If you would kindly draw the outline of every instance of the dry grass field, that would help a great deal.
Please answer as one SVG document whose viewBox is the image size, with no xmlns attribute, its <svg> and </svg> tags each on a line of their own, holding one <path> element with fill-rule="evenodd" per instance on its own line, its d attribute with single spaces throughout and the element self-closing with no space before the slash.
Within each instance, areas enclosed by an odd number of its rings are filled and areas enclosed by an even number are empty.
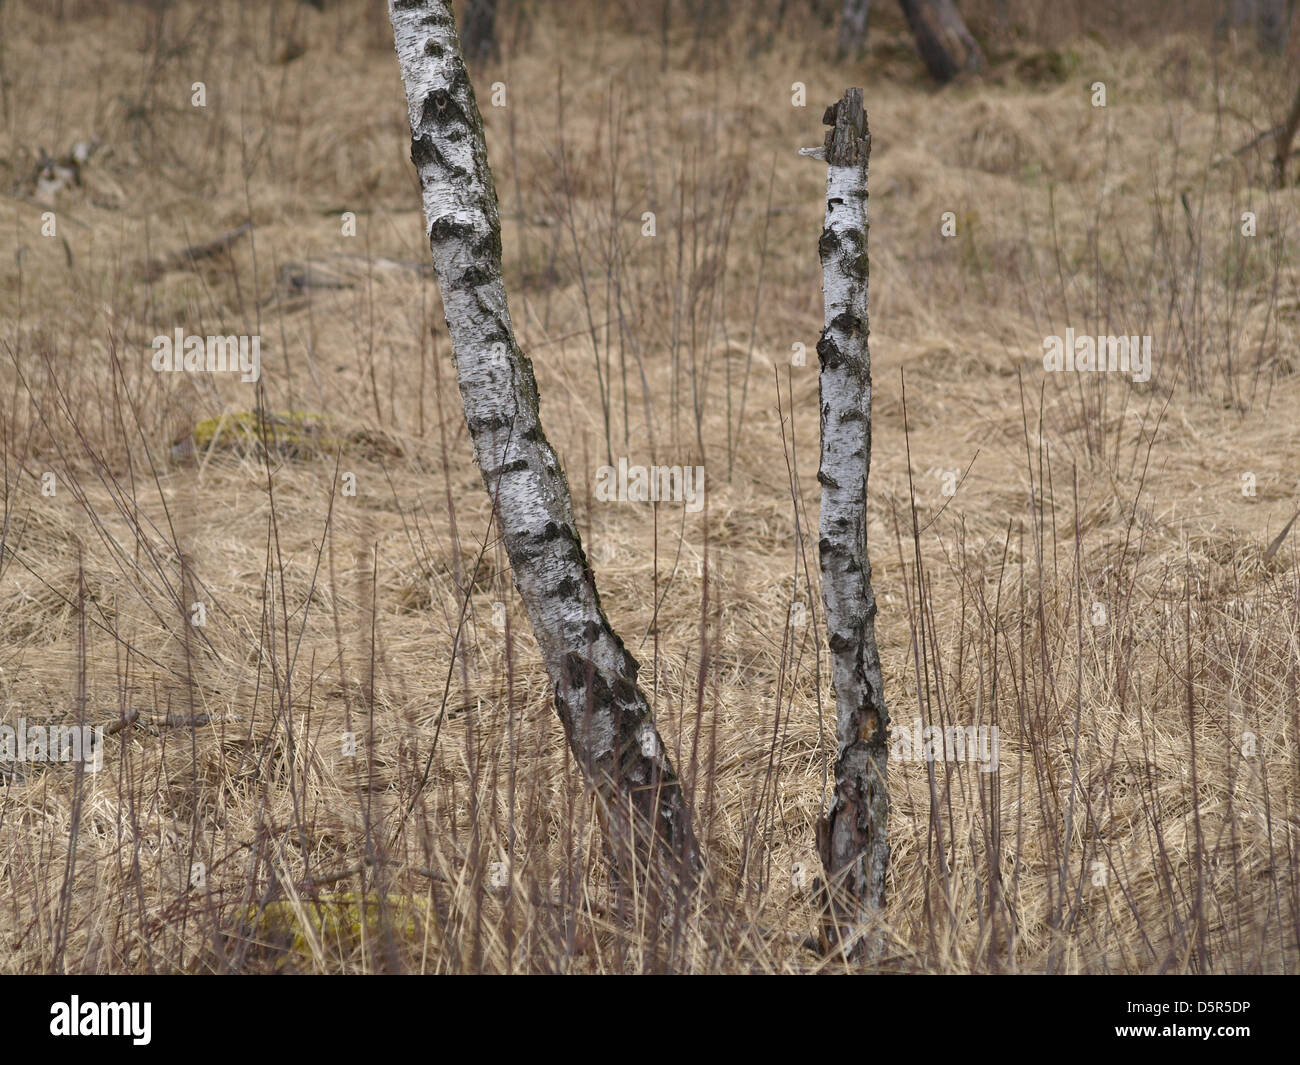
<svg viewBox="0 0 1300 1065">
<path fill-rule="evenodd" d="M 871 127 L 871 347 L 875 390 L 870 536 L 886 690 L 895 736 L 928 724 L 997 727 L 997 761 L 892 759 L 887 969 L 926 972 L 1296 972 L 1300 960 L 1300 531 L 1274 543 L 1300 505 L 1300 191 L 1273 183 L 1270 140 L 1236 151 L 1282 119 L 1294 90 L 1286 62 L 1193 18 L 1096 26 L 1035 17 L 1029 5 L 962 5 L 990 58 L 987 74 L 939 89 L 928 80 L 897 9 L 877 4 L 866 58 L 837 64 L 833 28 L 793 16 L 779 33 L 741 4 L 730 26 L 657 5 L 507 4 L 500 58 L 472 69 L 499 196 L 511 317 L 541 385 L 543 423 L 564 464 L 606 612 L 627 644 L 692 800 L 711 878 L 690 912 L 669 923 L 614 903 L 591 799 L 567 749 L 467 436 L 411 163 L 405 99 L 384 4 L 0 2 L 0 539 L 0 724 L 104 726 L 101 767 L 0 757 L 0 967 L 13 972 L 837 972 L 843 964 L 814 950 L 815 822 L 827 799 L 835 723 L 817 581 L 819 240 L 826 168 L 796 151 L 821 142 L 823 109 L 850 85 L 863 85 Z M 1152 337 L 1151 377 L 1043 371 L 1044 338 L 1074 333 Z M 175 333 L 260 336 L 261 375 L 154 372 L 152 341 Z M 703 466 L 703 507 L 599 500 L 597 471 L 619 464 Z M 59 157 L 86 146 L 76 179 L 39 181 L 40 151 Z"/>
</svg>

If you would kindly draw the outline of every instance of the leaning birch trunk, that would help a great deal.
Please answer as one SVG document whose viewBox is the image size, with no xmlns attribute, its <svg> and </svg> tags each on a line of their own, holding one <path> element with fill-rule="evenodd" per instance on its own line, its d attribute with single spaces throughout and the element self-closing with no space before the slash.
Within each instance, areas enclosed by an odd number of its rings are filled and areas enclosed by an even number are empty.
<svg viewBox="0 0 1300 1065">
<path fill-rule="evenodd" d="M 871 390 L 868 336 L 867 176 L 870 139 L 860 89 L 851 89 L 827 111 L 824 121 L 832 127 L 822 148 L 804 152 L 828 162 L 825 228 L 818 243 L 824 283 L 825 327 L 819 342 L 821 458 L 818 479 L 822 486 L 819 535 L 819 557 L 836 704 L 837 750 L 834 793 L 828 813 L 818 826 L 818 846 L 827 879 L 824 939 L 853 962 L 875 958 L 878 940 L 866 927 L 883 907 L 888 860 L 887 715 L 874 623 L 876 610 L 867 551 L 866 504 L 871 448 Z"/>
<path fill-rule="evenodd" d="M 419 174 L 426 224 L 474 454 L 495 507 L 514 578 L 554 687 L 557 708 L 570 748 L 591 783 L 616 874 L 630 885 L 633 876 L 658 893 L 675 881 L 687 890 L 697 882 L 700 861 L 684 796 L 637 682 L 638 664 L 606 620 L 576 526 L 567 480 L 539 421 L 539 398 L 532 365 L 514 337 L 502 277 L 500 223 L 481 119 L 461 52 L 450 0 L 390 0 L 390 16 L 409 107 L 413 161 Z"/>
</svg>

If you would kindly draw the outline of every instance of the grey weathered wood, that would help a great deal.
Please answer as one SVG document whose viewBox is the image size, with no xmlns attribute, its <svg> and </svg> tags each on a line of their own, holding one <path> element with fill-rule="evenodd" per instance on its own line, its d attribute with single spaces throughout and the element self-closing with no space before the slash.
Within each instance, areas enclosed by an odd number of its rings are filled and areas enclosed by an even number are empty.
<svg viewBox="0 0 1300 1065">
<path fill-rule="evenodd" d="M 557 710 L 574 756 L 591 782 L 617 872 L 624 876 L 652 872 L 652 888 L 673 881 L 693 883 L 700 863 L 686 801 L 637 681 L 639 665 L 607 622 L 575 522 L 567 479 L 540 423 L 538 391 L 531 362 L 515 341 L 502 277 L 500 222 L 481 118 L 461 53 L 450 0 L 390 0 L 390 17 L 408 101 L 413 161 L 418 171 L 434 267 L 442 295 L 465 414 L 477 462 L 494 503 L 515 582 L 554 686 Z"/>
<path fill-rule="evenodd" d="M 884 906 L 888 859 L 887 714 L 874 623 L 876 612 L 867 547 L 867 495 L 871 448 L 871 386 L 868 338 L 868 255 L 867 181 L 870 137 L 860 89 L 850 89 L 825 115 L 828 131 L 823 151 L 828 167 L 825 227 L 818 243 L 824 286 L 825 327 L 818 344 L 821 441 L 819 555 L 836 705 L 837 750 L 834 794 L 826 817 L 819 823 L 817 842 L 827 879 L 825 939 L 855 962 L 875 956 L 878 940 L 863 929 Z"/>
</svg>

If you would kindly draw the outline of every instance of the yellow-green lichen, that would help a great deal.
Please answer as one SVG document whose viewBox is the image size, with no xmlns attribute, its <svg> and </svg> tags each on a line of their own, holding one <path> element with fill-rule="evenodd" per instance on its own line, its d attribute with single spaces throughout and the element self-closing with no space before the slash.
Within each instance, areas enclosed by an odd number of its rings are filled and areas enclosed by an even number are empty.
<svg viewBox="0 0 1300 1065">
<path fill-rule="evenodd" d="M 233 451 L 247 455 L 260 456 L 264 449 L 271 455 L 292 459 L 307 459 L 342 451 L 359 449 L 364 453 L 398 454 L 400 450 L 384 434 L 365 429 L 348 431 L 334 426 L 319 414 L 303 411 L 264 412 L 255 410 L 229 413 L 199 421 L 193 430 L 174 441 L 171 450 L 172 459 L 181 460 L 217 451 Z"/>
<path fill-rule="evenodd" d="M 362 896 L 354 891 L 324 897 L 274 901 L 262 906 L 250 906 L 245 913 L 245 930 L 258 947 L 283 955 L 281 964 L 292 962 L 304 967 L 315 960 L 346 958 L 364 943 L 374 943 L 382 936 L 391 936 L 401 942 L 418 943 L 423 939 L 427 917 L 427 907 L 424 899 L 395 894 Z"/>
</svg>

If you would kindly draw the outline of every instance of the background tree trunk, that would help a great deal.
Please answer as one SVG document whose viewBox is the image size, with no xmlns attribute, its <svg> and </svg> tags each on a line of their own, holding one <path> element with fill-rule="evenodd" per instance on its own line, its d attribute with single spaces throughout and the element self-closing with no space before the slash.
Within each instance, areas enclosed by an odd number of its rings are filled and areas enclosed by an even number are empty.
<svg viewBox="0 0 1300 1065">
<path fill-rule="evenodd" d="M 838 56 L 841 60 L 852 57 L 860 57 L 864 49 L 867 38 L 870 7 L 870 0 L 844 0 L 840 23 L 838 45 Z"/>
<path fill-rule="evenodd" d="M 887 712 L 874 625 L 876 610 L 867 551 L 867 493 L 871 448 L 871 390 L 869 346 L 867 177 L 870 137 L 860 89 L 850 89 L 824 116 L 833 129 L 827 134 L 824 152 L 828 165 L 825 227 L 818 244 L 824 279 L 825 328 L 819 341 L 821 433 L 819 556 L 836 703 L 837 751 L 834 794 L 828 813 L 818 826 L 818 847 L 827 878 L 825 938 L 855 961 L 871 960 L 877 952 L 875 939 L 862 929 L 884 905 L 888 859 Z"/>
<path fill-rule="evenodd" d="M 468 0 L 465 10 L 463 42 L 465 56 L 471 61 L 481 61 L 496 58 L 498 51 L 495 22 L 498 4 L 498 0 Z"/>
<path fill-rule="evenodd" d="M 1279 189 L 1286 187 L 1286 169 L 1292 143 L 1300 126 L 1300 86 L 1298 86 L 1286 119 L 1277 133 L 1274 161 L 1275 180 Z"/>
<path fill-rule="evenodd" d="M 1254 27 L 1257 48 L 1267 53 L 1282 54 L 1286 48 L 1295 0 L 1226 0 L 1215 24 L 1215 37 L 1220 40 L 1244 27 Z"/>
<path fill-rule="evenodd" d="M 684 797 L 637 682 L 638 664 L 606 620 L 576 526 L 566 478 L 539 421 L 539 397 L 532 366 L 513 334 L 502 277 L 500 223 L 480 115 L 462 57 L 450 0 L 390 0 L 390 17 L 408 101 L 413 161 L 418 171 L 435 272 L 439 281 L 469 433 L 486 488 L 492 496 L 513 576 L 554 686 L 557 710 L 574 756 L 592 784 L 616 870 L 625 878 L 649 871 L 654 891 L 677 878 L 688 888 L 699 872 L 699 858 Z"/>
<path fill-rule="evenodd" d="M 901 7 L 914 36 L 920 54 L 931 76 L 941 83 L 949 81 L 959 73 L 965 71 L 976 72 L 984 68 L 984 57 L 952 0 L 900 0 Z"/>
<path fill-rule="evenodd" d="M 1258 46 L 1263 51 L 1276 54 L 1282 54 L 1286 48 L 1294 0 L 1256 0 L 1256 29 Z"/>
</svg>

